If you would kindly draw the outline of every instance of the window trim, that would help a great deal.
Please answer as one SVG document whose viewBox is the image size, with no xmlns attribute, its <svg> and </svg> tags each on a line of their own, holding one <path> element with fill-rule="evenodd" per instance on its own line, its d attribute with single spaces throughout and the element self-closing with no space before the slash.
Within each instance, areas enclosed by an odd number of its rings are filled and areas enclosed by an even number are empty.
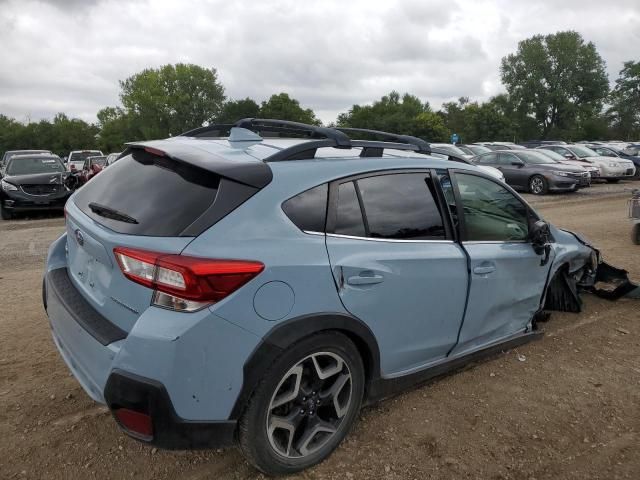
<svg viewBox="0 0 640 480">
<path fill-rule="evenodd" d="M 449 209 L 443 204 L 442 199 L 443 194 L 440 189 L 438 182 L 434 182 L 434 170 L 429 168 L 407 168 L 405 169 L 379 170 L 361 173 L 338 179 L 329 182 L 329 196 L 327 218 L 325 230 L 327 236 L 331 237 L 393 243 L 453 243 L 457 240 L 452 226 Z M 403 174 L 411 174 L 413 173 L 423 174 L 430 179 L 434 188 L 434 192 L 427 188 L 432 195 L 437 209 L 442 219 L 446 237 L 442 239 L 391 239 L 354 236 L 335 233 L 337 217 L 338 189 L 340 184 L 354 182 L 355 187 L 365 228 L 365 234 L 369 235 L 368 221 L 358 185 L 357 180 L 379 176 Z"/>
<path fill-rule="evenodd" d="M 527 244 L 532 242 L 529 239 L 525 240 L 469 240 L 466 225 L 466 219 L 464 213 L 463 204 L 459 189 L 457 176 L 458 174 L 467 175 L 471 175 L 483 178 L 494 183 L 510 192 L 517 200 L 521 202 L 526 209 L 528 226 L 531 225 L 532 221 L 536 221 L 541 218 L 522 197 L 512 188 L 508 185 L 500 183 L 486 175 L 474 171 L 459 169 L 450 169 L 450 177 L 452 182 L 456 204 L 458 211 L 462 213 L 459 220 L 460 238 L 460 243 L 464 245 L 483 244 Z"/>
</svg>

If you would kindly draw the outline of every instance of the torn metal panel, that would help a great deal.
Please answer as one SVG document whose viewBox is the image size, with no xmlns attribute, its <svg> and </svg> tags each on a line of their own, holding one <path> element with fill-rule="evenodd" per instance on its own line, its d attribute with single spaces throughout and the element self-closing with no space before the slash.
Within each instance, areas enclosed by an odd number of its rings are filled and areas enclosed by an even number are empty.
<svg viewBox="0 0 640 480">
<path fill-rule="evenodd" d="M 630 281 L 626 270 L 617 268 L 610 265 L 605 262 L 601 262 L 598 266 L 596 272 L 594 284 L 583 286 L 584 289 L 602 298 L 610 300 L 616 300 L 622 297 L 640 298 L 640 287 Z"/>
<path fill-rule="evenodd" d="M 579 234 L 564 230 L 554 228 L 553 232 L 558 241 L 554 243 L 555 256 L 548 285 L 543 299 L 544 311 L 554 310 L 578 313 L 582 308 L 581 292 L 587 292 L 612 301 L 623 297 L 640 298 L 640 287 L 629 280 L 627 271 L 610 265 L 602 260 L 599 250 L 593 246 Z"/>
</svg>

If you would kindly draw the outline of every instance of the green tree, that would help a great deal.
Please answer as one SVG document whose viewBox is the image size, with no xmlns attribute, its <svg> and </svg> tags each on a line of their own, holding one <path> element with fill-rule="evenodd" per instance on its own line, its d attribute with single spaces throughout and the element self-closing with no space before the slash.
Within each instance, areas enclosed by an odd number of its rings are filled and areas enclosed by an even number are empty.
<svg viewBox="0 0 640 480">
<path fill-rule="evenodd" d="M 260 108 L 259 115 L 262 118 L 276 119 L 293 121 L 316 125 L 322 124 L 316 117 L 312 109 L 305 109 L 301 107 L 299 101 L 290 97 L 288 93 L 281 93 L 272 95 L 267 101 L 263 101 Z"/>
<path fill-rule="evenodd" d="M 64 113 L 59 113 L 54 117 L 53 121 L 45 120 L 23 124 L 0 114 L 0 151 L 19 149 L 47 149 L 59 155 L 66 155 L 71 149 L 94 148 L 96 144 L 97 127 L 79 119 L 70 119 Z"/>
<path fill-rule="evenodd" d="M 443 142 L 448 141 L 449 136 L 449 132 L 441 116 L 434 112 L 428 111 L 417 114 L 412 123 L 412 135 L 421 138 L 434 142 Z"/>
<path fill-rule="evenodd" d="M 383 96 L 371 105 L 353 105 L 349 111 L 338 116 L 337 125 L 344 127 L 374 129 L 399 133 L 409 134 L 408 129 L 417 115 L 431 110 L 428 104 L 423 104 L 416 96 L 406 93 L 401 98 L 399 92 L 393 91 L 387 95 Z"/>
<path fill-rule="evenodd" d="M 505 96 L 497 96 L 484 103 L 472 102 L 466 97 L 461 97 L 457 102 L 450 102 L 443 104 L 440 114 L 443 118 L 447 129 L 458 134 L 464 143 L 470 143 L 478 141 L 512 141 L 515 136 L 515 130 L 510 117 L 509 108 L 510 104 Z"/>
<path fill-rule="evenodd" d="M 519 43 L 517 52 L 504 57 L 501 64 L 501 76 L 510 98 L 514 103 L 516 113 L 520 118 L 531 116 L 535 119 L 541 137 L 572 135 L 580 121 L 591 117 L 600 111 L 608 92 L 608 81 L 605 69 L 605 64 L 592 42 L 586 43 L 578 32 L 566 31 L 544 36 L 537 35 Z"/>
<path fill-rule="evenodd" d="M 140 130 L 136 124 L 134 117 L 126 112 L 121 107 L 105 107 L 97 113 L 98 123 L 100 130 L 98 141 L 99 146 L 103 152 L 115 152 L 122 151 L 126 142 L 132 141 L 143 138 Z"/>
<path fill-rule="evenodd" d="M 607 114 L 612 124 L 613 134 L 618 138 L 629 140 L 637 140 L 640 136 L 640 61 L 637 62 L 629 61 L 624 63 L 624 67 L 620 72 L 614 88 L 611 93 L 610 98 L 611 107 L 607 110 Z"/>
<path fill-rule="evenodd" d="M 246 98 L 239 100 L 230 100 L 223 105 L 221 112 L 216 120 L 217 123 L 234 123 L 239 120 L 245 118 L 255 118 L 260 116 L 260 106 L 252 99 Z"/>
<path fill-rule="evenodd" d="M 448 135 L 442 118 L 433 112 L 428 103 L 423 103 L 417 96 L 406 93 L 401 97 L 398 92 L 393 91 L 371 105 L 353 105 L 349 111 L 338 116 L 337 122 L 338 126 L 344 127 L 372 129 L 417 136 L 432 141 L 444 141 Z"/>
<path fill-rule="evenodd" d="M 41 133 L 36 132 L 36 136 L 39 140 L 40 148 L 48 148 L 60 155 L 66 155 L 69 151 L 77 149 L 85 149 L 95 148 L 97 144 L 98 127 L 79 119 L 70 119 L 63 113 L 58 113 L 54 118 L 51 124 L 50 137 L 45 134 L 47 128 L 40 122 Z"/>
<path fill-rule="evenodd" d="M 225 98 L 223 86 L 219 82 L 215 68 L 207 69 L 196 65 L 179 63 L 175 65 L 166 65 L 156 69 L 146 69 L 120 82 L 122 91 L 120 98 L 125 111 L 137 125 L 144 139 L 161 138 L 178 134 L 214 121 L 220 113 Z"/>
</svg>

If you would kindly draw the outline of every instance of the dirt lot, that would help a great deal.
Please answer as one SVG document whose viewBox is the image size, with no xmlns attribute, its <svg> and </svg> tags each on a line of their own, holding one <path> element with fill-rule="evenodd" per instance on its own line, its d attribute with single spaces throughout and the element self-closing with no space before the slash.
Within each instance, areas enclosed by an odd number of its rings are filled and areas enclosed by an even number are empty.
<svg viewBox="0 0 640 480">
<path fill-rule="evenodd" d="M 627 300 L 611 303 L 588 296 L 583 314 L 554 314 L 541 341 L 535 342 L 364 411 L 353 433 L 328 461 L 294 478 L 316 479 L 420 478 L 449 479 L 640 479 L 640 302 Z M 153 450 L 122 435 L 108 413 L 89 399 L 69 373 L 53 346 L 40 296 L 41 277 L 46 246 L 64 230 L 62 217 L 0 222 L 0 460 L 0 478 L 84 479 L 88 478 L 219 479 L 260 478 L 236 450 L 196 452 L 169 452 Z M 582 193 L 533 199 L 540 212 L 557 225 L 582 232 L 602 249 L 609 262 L 627 268 L 640 281 L 640 248 L 629 241 L 630 224 L 625 215 L 631 184 L 614 186 L 596 186 Z"/>
</svg>

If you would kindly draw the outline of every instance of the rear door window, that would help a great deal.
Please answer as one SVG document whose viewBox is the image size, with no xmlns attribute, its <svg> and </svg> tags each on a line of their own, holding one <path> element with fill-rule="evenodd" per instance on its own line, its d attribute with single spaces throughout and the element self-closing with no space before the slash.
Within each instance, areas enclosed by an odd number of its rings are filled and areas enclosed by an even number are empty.
<svg viewBox="0 0 640 480">
<path fill-rule="evenodd" d="M 286 201 L 282 207 L 284 212 L 297 227 L 306 232 L 324 232 L 325 228 L 328 188 L 328 184 L 322 184 L 299 194 Z"/>
<path fill-rule="evenodd" d="M 361 195 L 369 237 L 385 239 L 424 240 L 439 240 L 445 238 L 444 223 L 434 197 L 430 176 L 425 173 L 401 173 L 395 174 L 381 175 L 358 180 L 357 184 Z"/>
<path fill-rule="evenodd" d="M 152 236 L 178 236 L 204 213 L 213 203 L 217 195 L 220 178 L 217 174 L 191 165 L 164 157 L 156 156 L 140 150 L 131 153 L 97 175 L 74 195 L 74 202 L 82 211 L 97 222 L 119 233 Z M 119 213 L 115 217 L 128 218 L 127 222 L 115 219 L 112 211 Z M 95 210 L 102 211 L 100 215 Z"/>
</svg>

